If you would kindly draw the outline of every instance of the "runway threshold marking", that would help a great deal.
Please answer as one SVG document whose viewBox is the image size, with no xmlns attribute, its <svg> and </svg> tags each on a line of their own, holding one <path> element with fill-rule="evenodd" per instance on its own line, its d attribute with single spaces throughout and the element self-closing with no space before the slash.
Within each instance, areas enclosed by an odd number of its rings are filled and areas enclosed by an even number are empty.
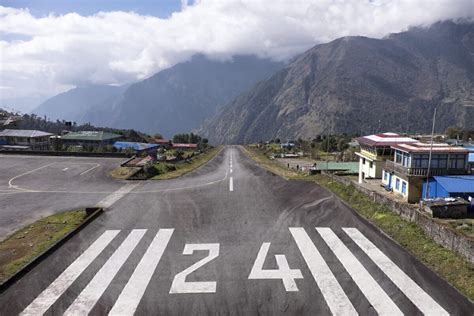
<svg viewBox="0 0 474 316">
<path fill-rule="evenodd" d="M 117 230 L 107 230 L 58 277 L 20 314 L 23 315 L 43 315 L 50 307 L 66 290 L 76 279 L 98 256 L 105 248 L 117 235 L 121 231 Z"/>
<path fill-rule="evenodd" d="M 291 227 L 289 230 L 329 309 L 334 315 L 357 315 L 357 312 L 337 279 L 342 277 L 330 269 L 327 262 L 334 263 L 332 259 L 324 258 L 303 227 Z M 352 252 L 331 228 L 315 227 L 318 233 L 367 300 L 379 315 L 398 315 L 402 314 L 397 304 L 384 290 Z M 119 296 L 112 307 L 110 315 L 131 315 L 135 313 L 157 268 L 174 232 L 173 228 L 159 229 L 129 278 Z M 133 229 L 107 260 L 66 310 L 66 314 L 86 314 L 91 311 L 111 285 L 114 280 L 145 235 L 147 229 Z M 449 315 L 446 311 L 439 305 L 356 228 L 342 228 L 354 243 L 376 264 L 385 275 L 384 279 L 391 280 L 410 301 L 425 315 Z M 20 315 L 36 315 L 46 313 L 63 296 L 66 291 L 94 261 L 120 232 L 119 230 L 107 230 L 70 265 L 42 292 L 25 309 Z M 190 274 L 199 269 L 204 269 L 205 265 L 219 256 L 219 242 L 218 243 L 186 244 L 182 254 L 190 255 L 196 250 L 207 250 L 210 254 L 174 276 L 169 293 L 216 293 L 218 281 L 186 281 Z M 299 268 L 290 268 L 284 254 L 275 255 L 278 269 L 263 269 L 270 246 L 269 242 L 262 244 L 247 279 L 278 279 L 282 281 L 286 291 L 299 291 L 295 279 L 304 279 Z M 67 307 L 62 304 L 58 304 L 57 308 Z"/>
<path fill-rule="evenodd" d="M 153 275 L 175 229 L 160 229 L 137 266 L 125 287 L 109 313 L 109 315 L 133 315 Z"/>
<path fill-rule="evenodd" d="M 342 228 L 345 233 L 366 253 L 369 257 L 391 280 L 407 297 L 420 311 L 426 315 L 448 315 L 450 314 L 438 304 L 422 289 L 380 250 L 356 228 Z"/>
<path fill-rule="evenodd" d="M 112 280 L 128 258 L 146 232 L 146 229 L 133 229 L 127 237 L 94 277 L 88 284 L 66 311 L 63 315 L 87 315 L 110 284 Z"/>
<path fill-rule="evenodd" d="M 304 229 L 305 228 L 291 227 L 289 229 L 298 247 L 322 294 L 327 303 L 329 308 L 334 315 L 358 315 L 354 307 L 331 271 L 320 253 Z"/>
<path fill-rule="evenodd" d="M 403 315 L 402 311 L 397 306 L 363 266 L 331 229 L 326 227 L 316 227 L 317 231 L 328 246 L 342 264 L 364 295 L 375 309 L 379 315 Z"/>
</svg>

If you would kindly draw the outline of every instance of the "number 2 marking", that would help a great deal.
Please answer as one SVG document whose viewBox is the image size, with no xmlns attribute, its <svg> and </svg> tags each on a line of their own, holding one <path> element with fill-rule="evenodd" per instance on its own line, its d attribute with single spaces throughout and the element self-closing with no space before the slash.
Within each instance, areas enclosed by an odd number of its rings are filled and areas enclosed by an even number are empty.
<svg viewBox="0 0 474 316">
<path fill-rule="evenodd" d="M 216 293 L 216 281 L 206 282 L 186 282 L 186 276 L 190 274 L 214 259 L 218 256 L 219 252 L 219 243 L 210 243 L 208 244 L 186 244 L 182 254 L 189 255 L 193 254 L 195 250 L 209 250 L 209 255 L 201 260 L 195 263 L 188 268 L 175 275 L 169 294 L 176 293 Z"/>
<path fill-rule="evenodd" d="M 301 271 L 298 269 L 290 269 L 285 255 L 274 255 L 278 265 L 278 269 L 268 270 L 263 270 L 263 266 L 271 243 L 263 243 L 259 251 L 256 259 L 249 276 L 249 279 L 281 279 L 285 287 L 286 291 L 298 291 L 295 279 L 302 279 L 303 277 Z"/>
</svg>

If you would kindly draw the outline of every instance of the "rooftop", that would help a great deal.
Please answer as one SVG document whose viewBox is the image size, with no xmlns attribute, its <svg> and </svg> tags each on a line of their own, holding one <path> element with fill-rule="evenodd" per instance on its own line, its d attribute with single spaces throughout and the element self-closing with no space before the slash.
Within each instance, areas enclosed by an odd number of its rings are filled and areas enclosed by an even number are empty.
<svg viewBox="0 0 474 316">
<path fill-rule="evenodd" d="M 172 146 L 174 148 L 197 148 L 197 144 L 191 144 L 177 143 L 173 143 Z"/>
<path fill-rule="evenodd" d="M 417 142 L 417 140 L 394 133 L 387 132 L 387 133 L 376 134 L 372 135 L 364 136 L 356 138 L 356 141 L 360 143 L 360 144 L 364 144 L 370 146 L 390 146 L 395 144 L 406 143 L 413 143 Z"/>
<path fill-rule="evenodd" d="M 122 137 L 122 135 L 101 131 L 80 131 L 78 132 L 71 132 L 62 136 L 61 138 L 67 140 L 86 140 L 99 141 L 118 138 Z"/>
<path fill-rule="evenodd" d="M 144 150 L 152 148 L 156 148 L 160 145 L 154 144 L 145 143 L 133 142 L 124 142 L 118 141 L 113 144 L 113 146 L 116 148 L 122 150 L 126 149 L 130 149 L 137 150 L 137 151 Z"/>
<path fill-rule="evenodd" d="M 470 192 L 468 193 L 474 192 L 474 175 L 462 175 L 458 176 L 435 176 L 434 179 L 447 191 L 451 193 L 465 193 Z"/>
<path fill-rule="evenodd" d="M 0 131 L 0 137 L 23 137 L 32 138 L 39 137 L 52 136 L 53 134 L 37 130 L 22 130 L 10 129 L 6 129 L 2 131 Z"/>
<path fill-rule="evenodd" d="M 393 148 L 405 152 L 410 153 L 414 152 L 415 153 L 430 153 L 431 144 L 425 143 L 417 142 L 410 144 L 397 144 L 390 146 Z M 441 143 L 434 143 L 433 145 L 432 152 L 437 153 L 467 153 L 469 152 L 466 148 L 454 146 L 451 146 L 447 144 Z"/>
</svg>

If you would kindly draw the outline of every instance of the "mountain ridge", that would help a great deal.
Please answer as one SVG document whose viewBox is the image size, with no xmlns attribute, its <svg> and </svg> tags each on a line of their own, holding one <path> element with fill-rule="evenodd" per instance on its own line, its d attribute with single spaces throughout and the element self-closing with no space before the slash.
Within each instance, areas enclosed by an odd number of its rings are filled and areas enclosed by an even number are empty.
<svg viewBox="0 0 474 316">
<path fill-rule="evenodd" d="M 452 125 L 474 128 L 474 91 L 472 83 L 474 78 L 474 23 L 457 24 L 450 22 L 442 22 L 425 29 L 416 27 L 406 32 L 388 35 L 384 40 L 357 36 L 340 38 L 328 43 L 314 46 L 269 79 L 256 85 L 253 89 L 241 95 L 222 108 L 217 115 L 207 121 L 197 131 L 215 143 L 244 143 L 279 138 L 283 139 L 312 138 L 319 134 L 332 133 L 369 133 L 387 130 L 402 132 L 427 132 L 430 128 L 434 106 L 438 107 L 438 131 Z"/>
</svg>

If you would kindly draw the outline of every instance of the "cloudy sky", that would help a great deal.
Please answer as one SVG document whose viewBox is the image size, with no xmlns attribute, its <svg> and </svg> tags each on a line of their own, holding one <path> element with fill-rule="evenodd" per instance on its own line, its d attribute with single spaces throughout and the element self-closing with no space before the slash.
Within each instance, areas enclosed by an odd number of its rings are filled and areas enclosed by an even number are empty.
<svg viewBox="0 0 474 316">
<path fill-rule="evenodd" d="M 474 6 L 471 0 L 241 0 L 200 0 L 192 1 L 158 0 L 111 0 L 103 1 L 81 0 L 70 1 L 50 0 L 0 0 L 0 107 L 5 99 L 14 100 L 39 99 L 51 96 L 79 85 L 90 84 L 123 84 L 145 78 L 161 70 L 188 59 L 195 53 L 203 53 L 212 58 L 227 59 L 236 54 L 253 54 L 278 60 L 285 60 L 315 45 L 348 35 L 360 35 L 379 38 L 391 33 L 406 30 L 409 26 L 427 25 L 440 20 L 463 18 L 472 18 Z"/>
</svg>

